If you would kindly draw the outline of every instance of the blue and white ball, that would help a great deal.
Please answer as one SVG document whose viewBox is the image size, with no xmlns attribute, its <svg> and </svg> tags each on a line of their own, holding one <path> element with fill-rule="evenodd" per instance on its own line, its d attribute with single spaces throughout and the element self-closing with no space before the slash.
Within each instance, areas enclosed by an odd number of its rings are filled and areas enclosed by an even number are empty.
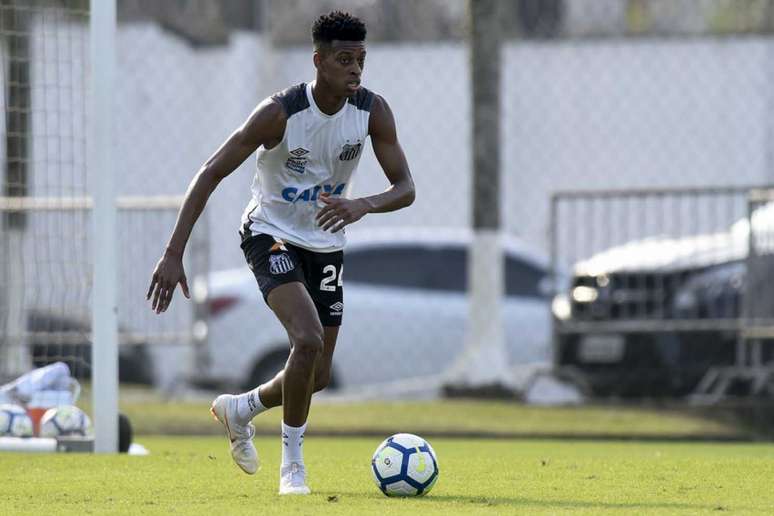
<svg viewBox="0 0 774 516">
<path fill-rule="evenodd" d="M 71 405 L 61 405 L 47 410 L 41 419 L 40 426 L 40 437 L 85 436 L 89 434 L 91 426 L 90 418 L 78 407 Z"/>
<path fill-rule="evenodd" d="M 385 495 L 406 497 L 411 496 L 421 496 L 427 494 L 433 487 L 437 481 L 439 472 L 438 463 L 435 452 L 428 442 L 422 438 L 413 434 L 399 433 L 388 438 L 377 447 L 372 459 L 372 471 L 375 483 Z"/>
<path fill-rule="evenodd" d="M 0 406 L 0 436 L 11 437 L 33 437 L 33 424 L 32 420 L 23 407 L 11 404 L 4 404 Z"/>
</svg>

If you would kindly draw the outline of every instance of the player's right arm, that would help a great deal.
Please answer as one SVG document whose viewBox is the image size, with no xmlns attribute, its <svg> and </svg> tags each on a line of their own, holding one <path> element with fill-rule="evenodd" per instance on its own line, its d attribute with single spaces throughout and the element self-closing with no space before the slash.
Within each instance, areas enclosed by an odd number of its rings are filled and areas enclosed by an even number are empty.
<svg viewBox="0 0 774 516">
<path fill-rule="evenodd" d="M 190 298 L 187 282 L 182 262 L 183 253 L 194 225 L 204 208 L 210 196 L 220 182 L 234 171 L 254 152 L 262 145 L 270 149 L 280 142 L 284 134 L 286 119 L 285 111 L 279 102 L 273 99 L 266 99 L 251 114 L 248 118 L 220 147 L 202 166 L 189 184 L 171 236 L 164 253 L 155 267 L 146 299 L 152 299 L 152 308 L 157 314 L 165 311 L 170 303 L 178 282 L 185 296 Z"/>
</svg>

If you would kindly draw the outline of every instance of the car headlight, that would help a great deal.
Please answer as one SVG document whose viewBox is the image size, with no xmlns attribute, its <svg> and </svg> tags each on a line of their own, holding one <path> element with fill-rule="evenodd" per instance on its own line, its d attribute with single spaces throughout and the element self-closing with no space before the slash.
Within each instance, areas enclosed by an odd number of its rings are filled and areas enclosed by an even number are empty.
<svg viewBox="0 0 774 516">
<path fill-rule="evenodd" d="M 580 303 L 593 303 L 598 297 L 598 291 L 595 287 L 582 286 L 578 286 L 572 289 L 572 297 L 575 302 Z"/>
<path fill-rule="evenodd" d="M 571 316 L 571 304 L 569 298 L 566 294 L 557 294 L 553 299 L 551 305 L 551 309 L 554 316 L 555 317 L 560 320 L 568 320 Z"/>
</svg>

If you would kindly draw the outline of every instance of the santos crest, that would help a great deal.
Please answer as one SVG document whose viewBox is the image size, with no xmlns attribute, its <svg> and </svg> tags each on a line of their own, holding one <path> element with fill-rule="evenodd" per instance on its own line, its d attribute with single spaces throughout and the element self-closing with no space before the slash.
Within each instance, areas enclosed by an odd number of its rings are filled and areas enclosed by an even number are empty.
<svg viewBox="0 0 774 516">
<path fill-rule="evenodd" d="M 362 143 L 359 142 L 353 145 L 348 143 L 342 147 L 342 151 L 339 156 L 339 159 L 343 161 L 348 161 L 353 159 L 358 156 L 362 146 Z"/>
</svg>

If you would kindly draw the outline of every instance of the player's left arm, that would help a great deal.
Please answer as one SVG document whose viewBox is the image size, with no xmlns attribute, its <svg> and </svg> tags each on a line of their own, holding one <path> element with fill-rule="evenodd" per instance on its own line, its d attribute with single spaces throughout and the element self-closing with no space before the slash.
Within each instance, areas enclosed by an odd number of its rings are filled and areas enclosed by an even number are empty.
<svg viewBox="0 0 774 516">
<path fill-rule="evenodd" d="M 366 213 L 383 213 L 399 210 L 412 204 L 415 198 L 415 188 L 405 155 L 398 140 L 394 117 L 386 101 L 380 96 L 376 94 L 369 119 L 369 130 L 375 155 L 391 185 L 386 191 L 376 195 L 355 199 L 333 198 L 329 196 L 321 196 L 322 201 L 327 205 L 316 215 L 318 224 L 324 231 L 329 229 L 334 233 L 363 217 Z"/>
</svg>

